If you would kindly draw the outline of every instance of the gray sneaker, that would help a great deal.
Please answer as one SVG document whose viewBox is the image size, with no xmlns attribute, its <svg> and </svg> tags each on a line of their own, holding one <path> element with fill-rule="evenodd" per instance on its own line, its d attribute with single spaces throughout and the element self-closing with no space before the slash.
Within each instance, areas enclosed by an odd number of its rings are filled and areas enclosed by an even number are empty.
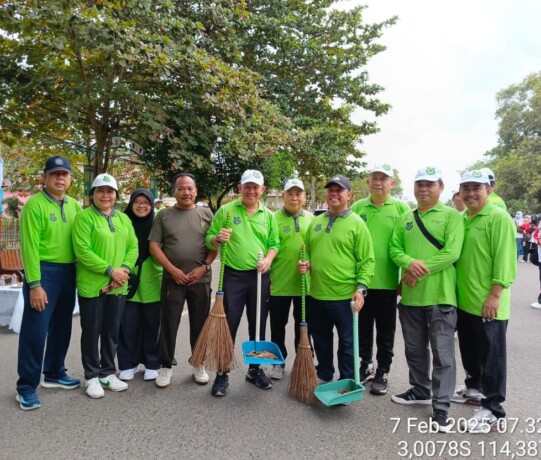
<svg viewBox="0 0 541 460">
<path fill-rule="evenodd" d="M 471 388 L 467 388 L 464 386 L 459 386 L 455 391 L 455 392 L 451 398 L 451 401 L 455 403 L 471 405 L 476 406 L 480 406 L 481 400 L 485 398 L 485 397 L 479 390 Z"/>
<path fill-rule="evenodd" d="M 360 379 L 362 384 L 364 385 L 369 382 L 373 380 L 374 380 L 375 374 L 375 370 L 374 366 L 372 362 L 368 362 L 363 360 L 362 362 L 361 360 L 360 371 Z"/>
<path fill-rule="evenodd" d="M 283 366 L 281 365 L 273 365 L 270 371 L 269 376 L 271 379 L 276 380 L 281 380 L 283 377 L 285 370 Z"/>
</svg>

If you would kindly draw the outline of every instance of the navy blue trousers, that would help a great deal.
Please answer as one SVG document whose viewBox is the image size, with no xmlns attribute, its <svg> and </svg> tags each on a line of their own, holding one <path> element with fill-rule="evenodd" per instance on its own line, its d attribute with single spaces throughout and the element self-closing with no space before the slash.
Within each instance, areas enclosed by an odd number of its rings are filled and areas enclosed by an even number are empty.
<svg viewBox="0 0 541 460">
<path fill-rule="evenodd" d="M 46 291 L 48 302 L 44 310 L 40 312 L 31 308 L 30 301 L 30 291 L 27 282 L 23 286 L 24 310 L 19 338 L 18 359 L 18 371 L 17 392 L 22 395 L 28 394 L 35 391 L 40 382 L 42 369 L 45 377 L 58 378 L 66 376 L 65 359 L 70 342 L 72 327 L 72 317 L 75 304 L 76 285 L 75 280 L 75 264 L 61 264 L 42 262 L 40 266 L 41 272 L 41 287 Z"/>
</svg>

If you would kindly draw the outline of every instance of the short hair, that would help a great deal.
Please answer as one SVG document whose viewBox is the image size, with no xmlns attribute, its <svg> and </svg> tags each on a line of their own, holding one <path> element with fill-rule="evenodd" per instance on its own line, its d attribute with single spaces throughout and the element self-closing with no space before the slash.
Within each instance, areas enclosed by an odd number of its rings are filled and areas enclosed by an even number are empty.
<svg viewBox="0 0 541 460">
<path fill-rule="evenodd" d="M 173 191 L 174 191 L 177 180 L 182 177 L 188 177 L 192 179 L 194 183 L 195 186 L 197 187 L 195 178 L 193 174 L 189 173 L 182 172 L 177 174 L 173 177 L 171 184 Z"/>
</svg>

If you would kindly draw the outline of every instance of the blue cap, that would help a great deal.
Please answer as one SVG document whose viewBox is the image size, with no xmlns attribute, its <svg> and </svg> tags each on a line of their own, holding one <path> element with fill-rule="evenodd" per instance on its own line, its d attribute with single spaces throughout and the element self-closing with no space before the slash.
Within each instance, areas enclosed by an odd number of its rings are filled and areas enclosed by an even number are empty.
<svg viewBox="0 0 541 460">
<path fill-rule="evenodd" d="M 71 173 L 73 172 L 70 163 L 68 159 L 60 155 L 56 155 L 46 160 L 44 171 L 45 173 L 52 172 L 59 170 L 62 170 Z"/>
</svg>

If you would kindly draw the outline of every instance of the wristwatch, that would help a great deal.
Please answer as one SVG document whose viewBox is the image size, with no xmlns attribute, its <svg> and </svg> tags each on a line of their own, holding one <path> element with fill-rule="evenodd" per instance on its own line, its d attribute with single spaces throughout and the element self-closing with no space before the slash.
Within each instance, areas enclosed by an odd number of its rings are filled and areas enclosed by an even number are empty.
<svg viewBox="0 0 541 460">
<path fill-rule="evenodd" d="M 361 293 L 364 296 L 362 297 L 366 297 L 368 293 L 367 290 L 366 286 L 363 285 L 363 284 L 359 284 L 361 285 L 358 285 L 357 291 Z"/>
<path fill-rule="evenodd" d="M 203 266 L 205 267 L 206 271 L 206 272 L 210 272 L 211 270 L 211 265 L 209 264 L 205 264 L 204 262 Z"/>
</svg>

